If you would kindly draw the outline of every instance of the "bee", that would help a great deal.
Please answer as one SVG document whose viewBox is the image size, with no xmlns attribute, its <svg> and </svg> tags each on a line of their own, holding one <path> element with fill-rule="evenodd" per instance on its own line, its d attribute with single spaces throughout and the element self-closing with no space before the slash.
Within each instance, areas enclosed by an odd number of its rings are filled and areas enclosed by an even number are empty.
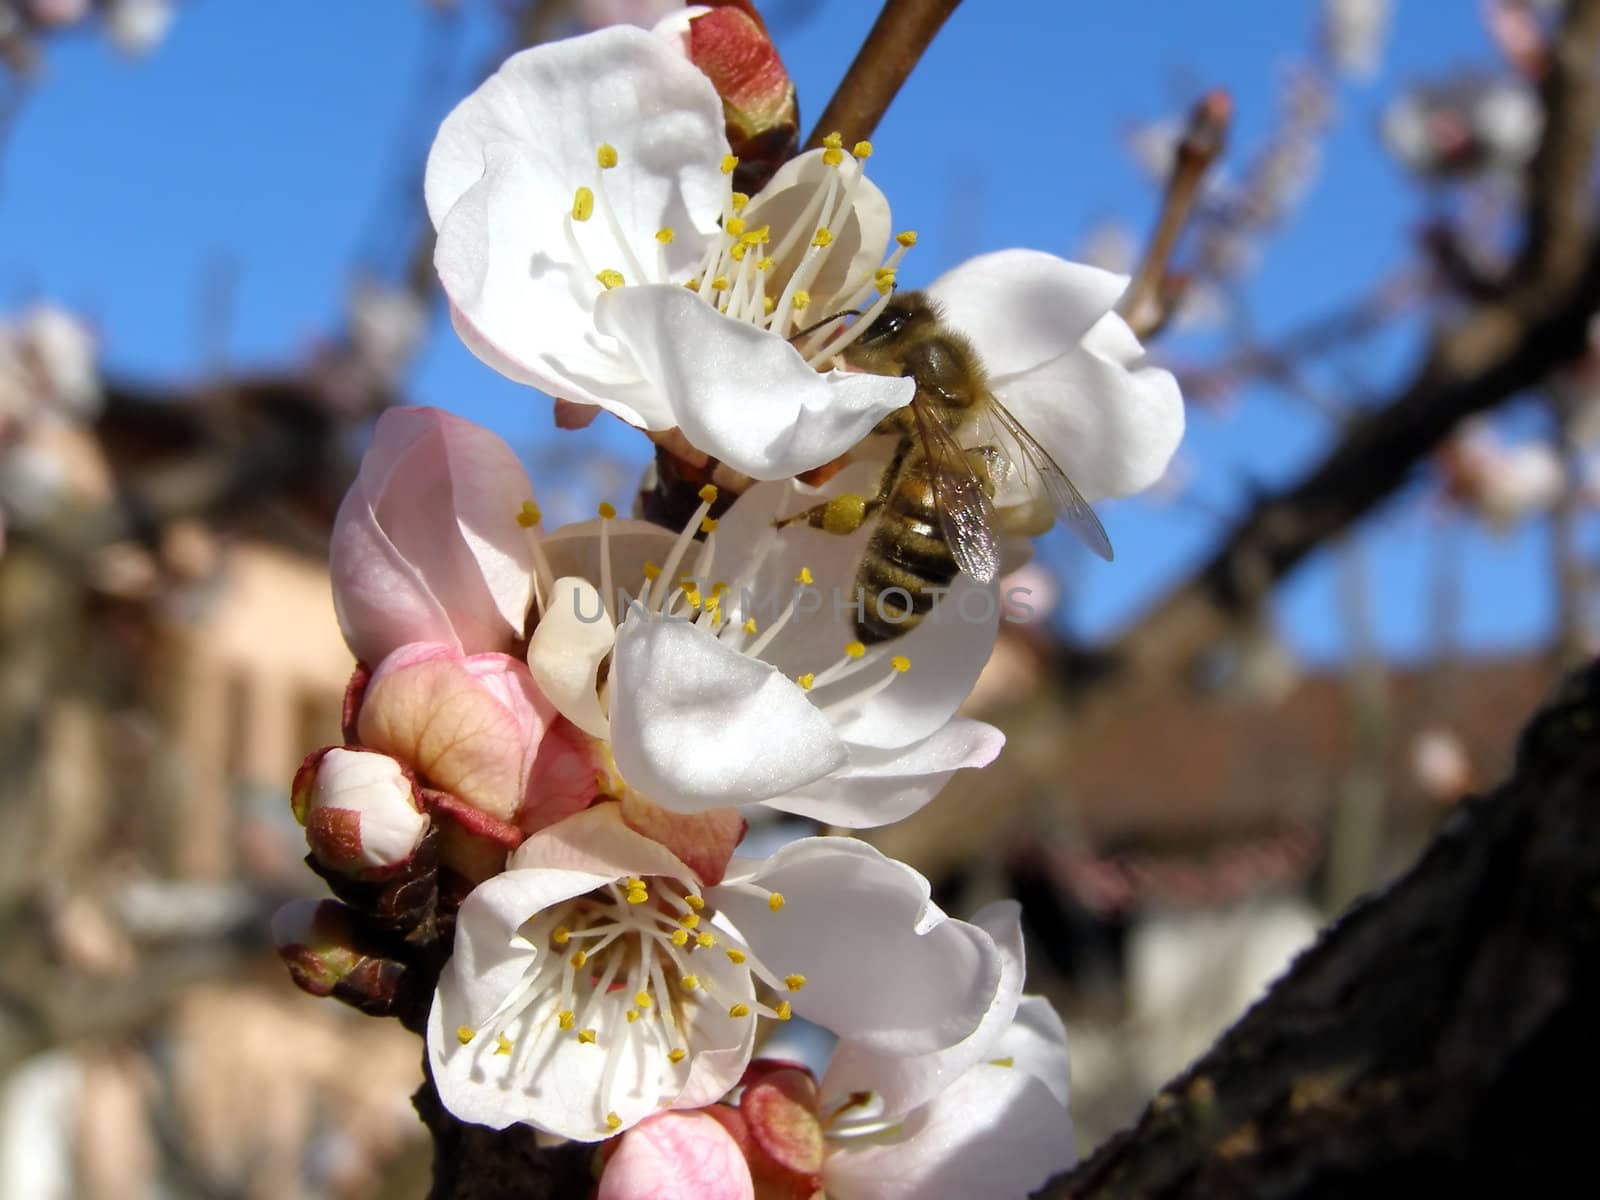
<svg viewBox="0 0 1600 1200">
<path fill-rule="evenodd" d="M 898 293 L 842 355 L 846 365 L 865 372 L 911 377 L 916 384 L 912 403 L 883 419 L 873 432 L 898 438 L 874 498 L 841 497 L 779 521 L 780 526 L 802 521 L 834 533 L 851 533 L 868 519 L 877 518 L 857 572 L 857 636 L 864 643 L 886 642 L 906 633 L 931 611 L 939 595 L 962 571 L 981 583 L 993 580 L 1000 570 L 999 519 L 993 501 L 994 489 L 1014 473 L 1025 482 L 1037 476 L 1057 517 L 1091 550 L 1108 562 L 1114 557 L 1109 538 L 1091 506 L 1057 463 L 994 396 L 977 352 L 963 335 L 944 324 L 938 305 L 920 292 Z"/>
</svg>

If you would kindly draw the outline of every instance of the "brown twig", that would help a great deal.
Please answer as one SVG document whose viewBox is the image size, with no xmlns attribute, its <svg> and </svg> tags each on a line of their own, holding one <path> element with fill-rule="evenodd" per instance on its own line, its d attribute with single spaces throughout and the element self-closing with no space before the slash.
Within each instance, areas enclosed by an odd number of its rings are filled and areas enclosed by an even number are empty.
<svg viewBox="0 0 1600 1200">
<path fill-rule="evenodd" d="M 1168 269 L 1181 234 L 1187 226 L 1206 173 L 1224 149 L 1232 112 L 1231 97 L 1221 89 L 1207 93 L 1194 107 L 1177 150 L 1158 218 L 1142 259 L 1117 308 L 1140 338 L 1147 338 L 1158 332 L 1172 316 L 1182 289 L 1174 287 Z"/>
<path fill-rule="evenodd" d="M 838 131 L 847 145 L 870 137 L 899 90 L 941 27 L 961 0 L 888 0 L 836 91 L 817 122 L 806 144 L 807 149 L 819 147 L 827 134 Z"/>
</svg>

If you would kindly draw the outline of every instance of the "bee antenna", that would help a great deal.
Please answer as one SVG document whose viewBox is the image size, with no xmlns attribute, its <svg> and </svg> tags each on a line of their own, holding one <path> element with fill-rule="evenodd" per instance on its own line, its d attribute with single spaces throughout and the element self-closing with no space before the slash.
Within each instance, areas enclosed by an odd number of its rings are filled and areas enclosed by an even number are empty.
<svg viewBox="0 0 1600 1200">
<path fill-rule="evenodd" d="M 862 313 L 857 309 L 849 309 L 835 313 L 812 325 L 791 335 L 788 340 L 793 342 L 810 334 L 837 320 L 850 316 L 859 317 Z"/>
</svg>

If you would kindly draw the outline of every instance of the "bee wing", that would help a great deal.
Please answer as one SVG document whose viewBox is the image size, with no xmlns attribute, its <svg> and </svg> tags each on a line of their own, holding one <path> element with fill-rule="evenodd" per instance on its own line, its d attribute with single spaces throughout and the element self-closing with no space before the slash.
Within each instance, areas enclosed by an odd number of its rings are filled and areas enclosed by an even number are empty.
<svg viewBox="0 0 1600 1200">
<path fill-rule="evenodd" d="M 983 417 L 1004 434 L 1004 439 L 997 438 L 997 443 L 1009 454 L 1020 477 L 1025 483 L 1036 473 L 1040 479 L 1058 520 L 1073 532 L 1085 546 L 1106 561 L 1113 561 L 1114 551 L 1105 529 L 1087 500 L 1049 453 L 1034 439 L 996 397 L 991 394 L 987 397 Z"/>
<path fill-rule="evenodd" d="M 912 403 L 926 459 L 943 536 L 958 566 L 975 580 L 986 583 L 997 577 L 1000 559 L 995 531 L 997 519 L 990 497 L 965 452 L 945 424 L 937 409 L 918 396 Z"/>
</svg>

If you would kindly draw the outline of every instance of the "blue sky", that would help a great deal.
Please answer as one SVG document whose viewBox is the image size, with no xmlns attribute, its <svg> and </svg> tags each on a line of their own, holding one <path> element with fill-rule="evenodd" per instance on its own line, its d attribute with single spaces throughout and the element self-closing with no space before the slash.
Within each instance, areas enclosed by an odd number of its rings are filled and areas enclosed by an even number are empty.
<svg viewBox="0 0 1600 1200">
<path fill-rule="evenodd" d="M 101 325 L 108 364 L 125 372 L 176 378 L 202 371 L 218 320 L 206 280 L 228 270 L 237 278 L 223 349 L 230 363 L 284 362 L 336 327 L 354 269 L 393 270 L 409 245 L 421 206 L 416 174 L 436 121 L 495 58 L 500 31 L 487 0 L 465 0 L 467 17 L 452 31 L 417 0 L 351 0 L 341 3 L 216 1 L 185 5 L 168 42 L 146 61 L 125 62 L 92 36 L 53 43 L 46 75 L 0 151 L 0 307 L 48 296 L 86 312 Z M 1122 147 L 1132 123 L 1182 109 L 1203 87 L 1226 86 L 1236 99 L 1235 155 L 1247 153 L 1272 125 L 1286 61 L 1309 51 L 1318 14 L 1315 0 L 1142 0 L 1118 5 L 1059 0 L 968 1 L 947 26 L 878 131 L 871 172 L 894 206 L 896 224 L 922 234 L 901 280 L 924 284 L 968 254 L 1020 244 L 1071 256 L 1095 223 L 1116 217 L 1146 228 L 1155 198 Z M 1422 204 L 1376 144 L 1376 113 L 1399 82 L 1492 58 L 1471 6 L 1400 4 L 1384 70 L 1375 86 L 1341 89 L 1338 124 L 1325 145 L 1324 171 L 1292 226 L 1274 239 L 1247 292 L 1262 331 L 1285 330 L 1377 281 L 1402 261 Z M 1093 562 L 1055 535 L 1042 548 L 1074 581 L 1073 621 L 1091 635 L 1114 629 L 1205 555 L 1231 513 L 1254 491 L 1291 480 L 1315 460 L 1330 430 L 1295 401 L 1258 389 L 1226 416 L 1194 412 L 1186 447 L 1198 469 L 1194 505 L 1109 504 L 1102 514 L 1119 552 L 1113 567 Z M 642 463 L 644 442 L 606 421 L 580 434 L 555 434 L 544 398 L 504 381 L 465 352 L 442 322 L 425 347 L 412 378 L 412 396 L 491 424 L 538 460 L 554 446 L 566 459 L 594 452 Z M 1543 531 L 1531 529 L 1508 539 L 1464 538 L 1461 637 L 1484 649 L 1530 643 L 1548 629 L 1552 608 Z M 1392 653 L 1417 654 L 1431 645 L 1428 587 L 1440 522 L 1413 488 L 1362 531 L 1380 643 Z M 863 0 L 775 0 L 767 5 L 808 115 L 821 110 L 878 7 Z M 1324 553 L 1289 581 L 1277 606 L 1291 644 L 1317 660 L 1342 653 L 1333 564 Z M 1400 377 L 1417 346 L 1404 334 L 1372 344 L 1352 366 L 1376 386 Z M 626 502 L 626 470 L 589 480 L 584 507 L 603 496 Z M 1161 349 L 1193 355 L 1204 344 L 1179 338 Z"/>
</svg>

